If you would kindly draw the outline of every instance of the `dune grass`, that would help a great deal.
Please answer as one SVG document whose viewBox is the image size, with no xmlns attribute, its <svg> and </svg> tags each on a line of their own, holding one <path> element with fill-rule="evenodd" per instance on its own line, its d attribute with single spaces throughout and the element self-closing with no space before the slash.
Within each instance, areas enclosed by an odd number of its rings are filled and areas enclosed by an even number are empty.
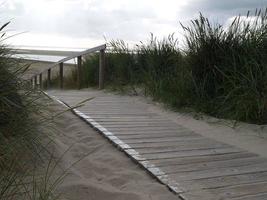
<svg viewBox="0 0 267 200">
<path fill-rule="evenodd" d="M 22 199 L 39 200 L 58 199 L 54 192 L 59 181 L 63 175 L 54 177 L 53 171 L 55 170 L 56 161 L 50 148 L 53 141 L 52 133 L 54 132 L 52 121 L 53 117 L 47 109 L 47 103 L 49 100 L 44 96 L 42 92 L 37 89 L 33 89 L 29 81 L 23 79 L 23 75 L 27 70 L 28 66 L 24 65 L 19 59 L 13 59 L 10 53 L 4 43 L 4 34 L 0 39 L 0 200 L 7 200 Z M 0 28 L 0 32 L 3 33 L 7 23 Z"/>
<path fill-rule="evenodd" d="M 207 18 L 201 15 L 198 20 L 193 20 L 188 27 L 183 26 L 186 34 L 186 41 L 187 47 L 185 50 L 185 58 L 192 75 L 193 90 L 193 95 L 196 99 L 195 106 L 198 110 L 215 116 L 256 123 L 267 123 L 267 76 L 266 78 L 267 69 L 267 11 L 258 10 L 251 16 L 249 12 L 245 17 L 240 16 L 236 17 L 229 27 L 225 28 L 219 24 L 212 25 Z"/>
<path fill-rule="evenodd" d="M 171 106 L 175 109 L 188 108 L 195 111 L 208 114 L 216 117 L 261 124 L 267 123 L 267 31 L 267 10 L 257 10 L 252 15 L 249 11 L 246 16 L 237 16 L 228 27 L 211 22 L 201 14 L 197 19 L 192 20 L 190 24 L 186 26 L 181 24 L 184 31 L 185 41 L 184 48 L 179 48 L 178 41 L 172 34 L 161 40 L 159 40 L 151 34 L 150 40 L 145 43 L 141 42 L 133 48 L 129 48 L 127 44 L 121 40 L 112 40 L 109 44 L 109 50 L 106 56 L 106 60 L 105 83 L 106 87 L 121 91 L 125 89 L 135 91 L 140 88 L 148 95 L 159 101 Z M 99 54 L 93 54 L 90 58 L 85 61 L 83 65 L 83 87 L 93 86 L 97 86 L 98 78 Z"/>
</svg>

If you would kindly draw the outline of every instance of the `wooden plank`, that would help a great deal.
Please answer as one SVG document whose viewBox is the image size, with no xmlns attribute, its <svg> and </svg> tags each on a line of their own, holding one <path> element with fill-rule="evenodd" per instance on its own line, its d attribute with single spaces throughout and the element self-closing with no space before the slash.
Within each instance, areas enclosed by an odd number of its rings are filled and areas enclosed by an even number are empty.
<svg viewBox="0 0 267 200">
<path fill-rule="evenodd" d="M 127 108 L 115 109 L 107 109 L 101 108 L 97 110 L 91 110 L 85 107 L 83 107 L 79 110 L 85 114 L 90 115 L 90 114 L 93 115 L 99 114 L 100 115 L 115 115 L 114 117 L 116 117 L 116 115 L 121 115 L 122 114 L 126 116 L 133 114 L 134 115 L 136 114 L 145 116 L 149 116 L 151 118 L 158 117 L 152 112 L 145 112 L 141 110 Z M 123 116 L 122 118 L 124 118 Z"/>
<path fill-rule="evenodd" d="M 157 138 L 174 137 L 187 136 L 191 136 L 195 135 L 194 133 L 190 132 L 176 133 L 178 132 L 146 132 L 148 133 L 130 134 L 125 133 L 121 134 L 118 134 L 114 133 L 114 135 L 119 136 L 120 139 L 142 139 L 153 138 Z"/>
<path fill-rule="evenodd" d="M 267 198 L 267 193 L 257 193 L 259 194 L 249 195 L 244 196 L 240 197 L 228 199 L 231 200 L 266 200 Z"/>
<path fill-rule="evenodd" d="M 172 152 L 183 151 L 196 150 L 200 150 L 217 149 L 224 148 L 228 148 L 232 147 L 226 144 L 222 144 L 218 143 L 220 144 L 214 144 L 206 145 L 208 144 L 201 145 L 197 145 L 177 146 L 179 145 L 175 146 L 160 147 L 148 148 L 133 148 L 141 154 L 156 153 L 163 153 Z"/>
<path fill-rule="evenodd" d="M 179 142 L 175 142 L 169 143 L 171 142 L 159 143 L 152 143 L 155 145 L 151 146 L 152 145 L 145 146 L 141 146 L 135 147 L 135 143 L 130 146 L 138 151 L 138 152 L 143 153 L 156 151 L 160 151 L 164 152 L 164 150 L 173 149 L 173 148 L 179 150 L 190 150 L 205 149 L 209 149 L 227 147 L 231 147 L 230 145 L 221 143 L 217 143 L 207 142 L 204 140 L 199 140 L 196 142 L 195 140 L 194 142 L 186 141 L 185 143 Z"/>
<path fill-rule="evenodd" d="M 180 128 L 175 125 L 176 124 L 172 124 L 152 123 L 154 124 L 149 123 L 145 124 L 143 123 L 139 124 L 141 123 L 136 123 L 120 124 L 120 123 L 109 125 L 104 125 L 103 123 L 99 123 L 102 125 L 106 128 L 108 129 L 115 128 L 123 129 L 124 128 L 128 129 L 135 128 L 142 128 L 140 129 L 147 128 L 152 128 L 152 130 L 156 128 L 156 127 L 170 129 L 178 129 Z"/>
<path fill-rule="evenodd" d="M 155 142 L 137 143 L 132 143 L 130 144 L 128 143 L 131 147 L 136 149 L 143 148 L 153 148 L 170 147 L 176 147 L 174 146 L 185 147 L 191 145 L 202 145 L 204 146 L 212 143 L 212 141 L 211 140 L 207 140 L 204 138 L 198 138 L 200 139 L 196 139 L 190 140 L 191 139 L 185 140 L 167 141 Z M 115 133 L 114 135 L 116 136 Z"/>
<path fill-rule="evenodd" d="M 99 59 L 99 89 L 103 89 L 104 87 L 104 81 L 105 65 L 105 50 L 103 49 L 100 50 Z"/>
<path fill-rule="evenodd" d="M 267 180 L 267 168 L 266 171 L 256 172 L 247 173 L 235 175 L 231 175 L 220 177 L 215 177 L 203 179 L 180 181 L 180 184 L 184 186 L 188 191 L 195 190 L 208 189 L 224 187 L 243 184 L 260 182 L 265 181 Z"/>
<path fill-rule="evenodd" d="M 129 142 L 129 144 L 131 143 L 135 143 L 135 141 L 139 141 L 143 143 L 144 142 L 160 142 L 176 140 L 182 140 L 180 139 L 181 137 L 184 139 L 188 139 L 188 137 L 190 137 L 194 139 L 197 137 L 198 138 L 195 134 L 191 134 L 175 135 L 164 135 L 164 134 L 161 136 L 157 136 L 157 137 L 152 135 L 149 137 L 146 136 L 142 137 L 143 136 L 137 137 L 133 137 L 135 138 L 129 137 L 121 137 L 119 138 L 127 143 Z"/>
<path fill-rule="evenodd" d="M 135 130 L 131 131 L 112 131 L 113 134 L 118 136 L 127 137 L 134 137 L 143 136 L 145 137 L 149 135 L 153 135 L 164 136 L 166 134 L 171 134 L 179 136 L 184 135 L 192 135 L 196 133 L 187 131 L 173 130 L 163 130 L 165 131 L 159 130 L 154 130 L 156 131 L 150 130 Z"/>
<path fill-rule="evenodd" d="M 267 182 L 259 182 L 261 183 L 247 184 L 246 184 L 238 186 L 233 186 L 222 188 L 206 190 L 187 192 L 183 194 L 187 199 L 192 200 L 205 200 L 209 199 L 216 200 L 228 199 L 239 198 L 244 198 L 248 195 L 257 195 L 261 193 L 267 194 Z"/>
<path fill-rule="evenodd" d="M 222 177 L 232 175 L 237 175 L 249 173 L 256 172 L 266 171 L 267 167 L 267 162 L 263 163 L 246 166 L 243 166 L 231 168 L 210 169 L 206 170 L 198 171 L 184 172 L 180 172 L 182 173 L 177 172 L 173 174 L 172 175 L 173 178 L 178 181 L 195 180 L 208 178 L 217 177 Z"/>
<path fill-rule="evenodd" d="M 203 163 L 198 163 L 181 165 L 177 165 L 161 166 L 161 168 L 164 172 L 168 174 L 171 173 L 182 172 L 199 171 L 204 170 L 215 169 L 226 168 L 226 167 L 230 168 L 235 167 L 252 165 L 266 162 L 266 159 L 265 159 L 258 157 L 248 157 L 246 158 L 236 159 L 232 160 L 214 161 L 207 162 Z M 138 151 L 141 155 L 143 154 Z"/>
<path fill-rule="evenodd" d="M 198 157 L 210 155 L 216 155 L 234 153 L 238 153 L 242 152 L 242 150 L 235 148 L 231 148 L 231 147 L 229 148 L 224 148 L 218 149 L 220 148 L 213 149 L 195 150 L 189 150 L 174 152 L 170 152 L 164 153 L 166 152 L 160 153 L 153 153 L 145 154 L 147 153 L 142 154 L 147 160 L 162 159 L 172 158 L 187 157 L 193 157 L 198 156 Z M 174 176 L 176 176 L 175 174 Z"/>
<path fill-rule="evenodd" d="M 161 122 L 166 123 L 170 121 L 165 120 L 160 119 L 162 118 L 150 118 L 144 117 L 146 118 L 132 117 L 125 118 L 115 117 L 111 117 L 109 118 L 94 118 L 96 121 L 104 125 L 106 124 L 119 123 L 129 123 L 127 122 L 135 123 L 135 122 L 139 123 L 156 122 L 154 123 L 158 122 Z"/>
<path fill-rule="evenodd" d="M 222 154 L 201 156 L 183 157 L 177 157 L 177 158 L 150 160 L 152 161 L 150 162 L 159 167 L 171 165 L 181 165 L 197 163 L 204 163 L 214 161 L 227 160 L 231 160 L 243 158 L 252 157 L 257 157 L 257 155 L 252 153 L 245 152 L 241 152 L 239 153 Z"/>
<path fill-rule="evenodd" d="M 28 49 L 20 48 L 15 50 L 13 49 L 9 49 L 16 54 L 26 54 L 37 55 L 41 55 L 58 56 L 70 56 L 78 52 L 76 51 L 69 51 L 53 50 L 44 50 L 32 49 Z"/>
<path fill-rule="evenodd" d="M 98 51 L 105 49 L 106 49 L 106 44 L 102 45 L 100 45 L 96 47 L 91 48 L 84 51 L 79 52 L 72 54 L 72 55 L 58 61 L 57 64 L 63 63 L 67 61 L 75 58 L 79 56 L 81 56 L 92 53 Z"/>
<path fill-rule="evenodd" d="M 140 132 L 145 131 L 143 132 L 148 131 L 168 131 L 172 130 L 174 131 L 180 129 L 176 127 L 120 127 L 122 128 L 118 127 L 114 127 L 114 128 L 111 127 L 107 129 L 111 131 L 111 132 L 120 131 L 125 131 L 123 132 L 130 131 L 128 132 L 134 131 L 138 131 Z"/>
<path fill-rule="evenodd" d="M 118 116 L 110 116 L 107 118 L 108 117 L 97 116 L 93 116 L 92 118 L 99 122 L 107 120 L 159 120 L 163 119 L 159 117 L 143 116 L 122 116 L 124 117 Z M 91 116 L 87 113 L 87 114 L 84 111 L 83 113 L 89 116 Z"/>
<path fill-rule="evenodd" d="M 122 110 L 117 111 L 103 110 L 103 111 L 101 110 L 93 112 L 93 111 L 88 112 L 84 112 L 83 108 L 82 110 L 81 108 L 80 111 L 89 116 L 93 118 L 96 117 L 100 117 L 105 118 L 114 116 L 115 117 L 119 117 L 124 118 L 124 116 L 126 117 L 130 117 L 141 116 L 149 118 L 153 118 L 154 113 L 142 112 L 136 112 L 136 110 L 120 111 Z"/>
<path fill-rule="evenodd" d="M 104 126 L 111 126 L 111 127 L 120 125 L 121 126 L 138 125 L 151 125 L 156 126 L 154 125 L 163 126 L 174 126 L 178 128 L 180 128 L 177 124 L 166 121 L 156 120 L 158 121 L 150 120 L 144 120 L 144 118 L 141 122 L 141 120 L 137 121 L 136 120 L 120 121 L 115 121 L 111 122 L 109 121 L 105 121 L 99 122 L 101 121 L 96 120 Z"/>
<path fill-rule="evenodd" d="M 63 89 L 63 62 L 59 63 L 59 85 L 60 89 Z"/>
<path fill-rule="evenodd" d="M 142 140 L 138 139 L 123 139 L 123 141 L 127 144 L 131 144 L 148 143 L 155 143 L 170 142 L 179 141 L 183 142 L 187 140 L 187 141 L 198 140 L 202 140 L 204 139 L 200 136 L 180 136 L 182 137 L 170 138 L 163 138 L 165 139 L 159 138 L 143 139 Z"/>
</svg>

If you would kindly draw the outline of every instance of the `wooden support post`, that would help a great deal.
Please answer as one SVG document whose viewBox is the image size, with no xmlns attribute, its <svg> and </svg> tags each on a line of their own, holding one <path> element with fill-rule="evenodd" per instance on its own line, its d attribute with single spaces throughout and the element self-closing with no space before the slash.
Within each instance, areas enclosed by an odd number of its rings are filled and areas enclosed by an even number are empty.
<svg viewBox="0 0 267 200">
<path fill-rule="evenodd" d="M 103 89 L 104 87 L 104 80 L 105 64 L 105 50 L 100 50 L 99 65 L 99 89 Z"/>
<path fill-rule="evenodd" d="M 33 78 L 31 78 L 30 83 L 32 88 L 34 88 L 34 84 L 33 86 L 34 83 Z"/>
<path fill-rule="evenodd" d="M 77 81 L 78 89 L 81 89 L 82 83 L 82 58 L 83 57 L 79 56 L 77 58 Z"/>
<path fill-rule="evenodd" d="M 34 76 L 34 88 L 37 88 L 37 76 Z"/>
<path fill-rule="evenodd" d="M 42 90 L 43 85 L 42 84 L 42 73 L 40 73 L 39 76 L 39 86 Z"/>
<path fill-rule="evenodd" d="M 48 69 L 47 74 L 47 89 L 51 88 L 50 87 L 51 81 L 51 69 L 52 68 Z"/>
<path fill-rule="evenodd" d="M 59 66 L 59 78 L 60 80 L 59 79 L 60 89 L 63 89 L 63 63 L 60 63 Z"/>
</svg>

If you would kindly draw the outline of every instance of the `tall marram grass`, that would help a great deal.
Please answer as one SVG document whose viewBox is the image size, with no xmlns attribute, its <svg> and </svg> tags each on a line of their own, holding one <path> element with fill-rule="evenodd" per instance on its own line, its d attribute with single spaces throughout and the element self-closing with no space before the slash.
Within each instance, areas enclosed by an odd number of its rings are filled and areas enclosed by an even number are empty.
<svg viewBox="0 0 267 200">
<path fill-rule="evenodd" d="M 137 77 L 139 73 L 136 63 L 135 56 L 132 50 L 130 50 L 128 46 L 124 41 L 120 40 L 112 40 L 109 44 L 111 51 L 106 53 L 106 63 L 107 67 L 105 69 L 105 83 L 112 88 L 117 89 L 124 89 L 124 86 L 132 86 L 138 84 L 137 80 L 139 79 Z M 90 56 L 84 63 L 82 68 L 83 76 L 82 83 L 83 87 L 93 86 L 97 86 L 98 82 L 99 53 L 97 53 Z"/>
<path fill-rule="evenodd" d="M 186 43 L 187 45 L 185 58 L 192 74 L 193 88 L 194 96 L 196 100 L 195 105 L 197 109 L 215 116 L 258 123 L 262 123 L 267 122 L 267 9 L 263 13 L 260 9 L 252 17 L 248 11 L 247 16 L 239 16 L 234 19 L 230 26 L 225 28 L 219 24 L 212 25 L 207 18 L 201 15 L 198 19 L 192 21 L 190 26 L 183 26 L 186 34 Z"/>
<path fill-rule="evenodd" d="M 185 67 L 184 62 L 183 55 L 178 46 L 178 40 L 174 38 L 173 34 L 166 38 L 159 40 L 152 35 L 148 44 L 141 43 L 141 44 L 137 46 L 137 65 L 140 72 L 139 79 L 142 83 L 145 90 L 145 93 L 153 97 L 154 99 L 162 101 L 173 106 L 179 107 L 187 104 L 186 99 L 189 95 L 188 91 L 190 84 L 187 80 L 189 73 Z"/>
<path fill-rule="evenodd" d="M 4 32 L 4 28 L 9 24 L 7 23 L 0 28 L 0 32 L 2 36 L 0 39 L 0 200 L 26 199 L 37 200 L 55 199 L 51 187 L 55 182 L 50 182 L 48 175 L 51 171 L 52 164 L 48 164 L 45 160 L 52 158 L 51 153 L 47 147 L 52 142 L 49 131 L 44 131 L 44 125 L 48 129 L 50 113 L 44 108 L 45 104 L 40 103 L 43 98 L 41 91 L 32 89 L 28 81 L 23 79 L 24 74 L 28 67 L 23 64 L 19 59 L 14 59 L 4 43 L 5 39 Z"/>
<path fill-rule="evenodd" d="M 260 124 L 267 123 L 267 10 L 257 10 L 252 15 L 249 11 L 246 16 L 237 16 L 228 27 L 220 24 L 212 23 L 201 14 L 197 19 L 192 20 L 190 24 L 186 26 L 181 24 L 184 31 L 185 39 L 185 44 L 183 49 L 179 48 L 178 41 L 173 34 L 159 41 L 153 34 L 147 43 L 141 42 L 131 49 L 124 41 L 120 40 L 110 42 L 110 49 L 107 54 L 106 81 L 106 86 L 111 86 L 116 89 L 127 87 L 132 89 L 141 88 L 149 95 L 155 99 L 163 102 L 176 108 L 185 108 L 185 107 L 217 117 L 256 123 Z M 83 66 L 86 75 L 83 80 L 84 87 L 96 85 L 98 80 L 98 55 L 96 54 L 87 60 Z"/>
</svg>

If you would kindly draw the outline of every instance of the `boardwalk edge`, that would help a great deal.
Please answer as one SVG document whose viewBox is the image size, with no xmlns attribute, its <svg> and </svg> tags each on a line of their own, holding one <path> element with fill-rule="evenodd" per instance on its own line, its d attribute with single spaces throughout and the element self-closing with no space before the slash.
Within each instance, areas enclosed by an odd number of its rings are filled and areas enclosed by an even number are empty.
<svg viewBox="0 0 267 200">
<path fill-rule="evenodd" d="M 46 92 L 43 93 L 55 101 L 56 101 L 65 107 L 70 108 L 72 112 L 80 118 L 87 123 L 94 129 L 107 139 L 115 146 L 123 152 L 130 158 L 138 164 L 143 168 L 151 175 L 162 184 L 163 184 L 172 192 L 180 197 L 181 199 L 186 200 L 182 194 L 186 191 L 180 186 L 180 184 L 175 181 L 170 179 L 168 175 L 164 173 L 161 169 L 158 168 L 144 157 L 139 154 L 136 150 L 132 148 L 127 144 L 122 141 L 116 136 L 101 125 L 89 116 L 76 109 L 72 109 L 68 104 L 62 101 L 55 96 L 51 95 Z"/>
</svg>

